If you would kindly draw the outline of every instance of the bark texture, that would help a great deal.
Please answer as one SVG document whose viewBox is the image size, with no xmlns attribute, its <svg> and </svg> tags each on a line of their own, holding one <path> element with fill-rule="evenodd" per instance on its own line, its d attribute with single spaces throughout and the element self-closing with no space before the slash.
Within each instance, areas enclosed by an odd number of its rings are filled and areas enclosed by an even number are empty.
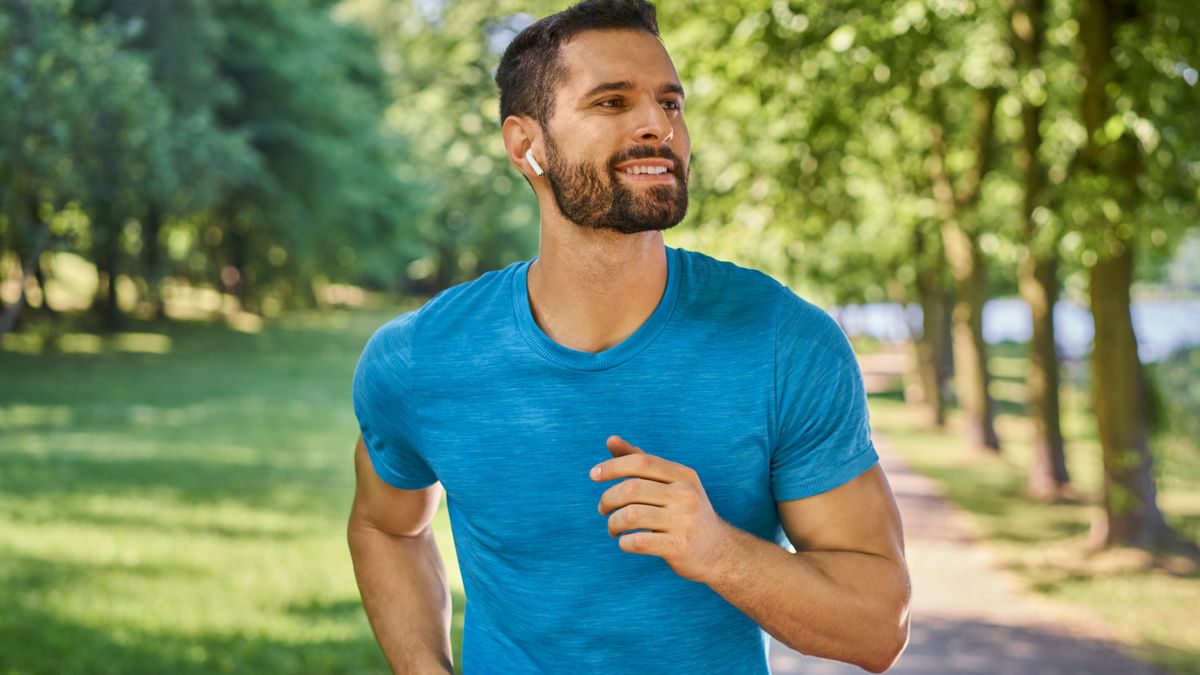
<svg viewBox="0 0 1200 675">
<path fill-rule="evenodd" d="M 972 170 L 964 176 L 960 186 L 956 186 L 949 175 L 945 160 L 946 155 L 945 126 L 940 98 L 934 95 L 931 113 L 931 154 L 929 164 L 934 196 L 939 206 L 943 245 L 947 264 L 956 283 L 955 299 L 952 311 L 956 393 L 966 420 L 965 430 L 969 442 L 975 447 L 996 452 L 1000 451 L 1000 442 L 994 427 L 995 407 L 989 392 L 990 377 L 987 365 L 987 350 L 983 335 L 983 309 L 987 299 L 986 266 L 978 240 L 978 233 L 962 224 L 962 217 L 979 199 L 983 178 L 991 169 L 995 108 L 1001 92 L 996 87 L 982 90 L 972 112 L 976 158 Z"/>
<path fill-rule="evenodd" d="M 1147 384 L 1140 360 L 1130 310 L 1130 293 L 1134 270 L 1133 242 L 1121 239 L 1102 213 L 1093 214 L 1095 231 L 1105 234 L 1098 259 L 1089 272 L 1089 291 L 1095 330 L 1092 364 L 1092 398 L 1102 448 L 1104 475 L 1101 517 L 1094 521 L 1091 537 L 1095 545 L 1126 545 L 1151 549 L 1174 539 L 1157 504 L 1151 453 L 1148 445 Z M 1081 113 L 1088 136 L 1081 159 L 1082 171 L 1110 176 L 1115 193 L 1122 196 L 1123 218 L 1134 214 L 1140 194 L 1136 184 L 1140 169 L 1138 141 L 1128 133 L 1116 141 L 1106 140 L 1100 132 L 1111 111 L 1105 89 L 1115 76 L 1113 49 L 1119 24 L 1137 19 L 1138 6 L 1133 0 L 1087 0 L 1080 25 L 1081 72 L 1085 80 Z"/>
<path fill-rule="evenodd" d="M 1070 494 L 1060 416 L 1060 363 L 1057 354 L 1053 311 L 1059 295 L 1057 246 L 1059 233 L 1047 231 L 1038 221 L 1038 209 L 1043 205 L 1046 182 L 1045 169 L 1039 157 L 1042 140 L 1040 125 L 1045 94 L 1043 85 L 1035 84 L 1042 79 L 1041 60 L 1045 27 L 1045 0 L 1014 0 L 1009 14 L 1019 74 L 1033 92 L 1022 91 L 1022 142 L 1016 157 L 1023 183 L 1023 199 L 1021 215 L 1022 247 L 1018 275 L 1019 292 L 1031 309 L 1032 335 L 1029 347 L 1029 370 L 1026 383 L 1028 411 L 1034 427 L 1034 454 L 1027 478 L 1027 492 L 1037 499 L 1054 500 Z"/>
</svg>

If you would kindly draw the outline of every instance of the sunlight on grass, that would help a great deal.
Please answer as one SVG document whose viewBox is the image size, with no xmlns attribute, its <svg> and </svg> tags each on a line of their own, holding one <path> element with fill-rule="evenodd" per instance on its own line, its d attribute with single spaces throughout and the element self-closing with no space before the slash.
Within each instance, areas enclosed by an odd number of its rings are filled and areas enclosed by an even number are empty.
<svg viewBox="0 0 1200 675">
<path fill-rule="evenodd" d="M 152 333 L 145 333 L 127 332 L 114 335 L 112 343 L 114 350 L 126 352 L 164 354 L 169 352 L 171 348 L 171 340 L 168 336 Z"/>
<path fill-rule="evenodd" d="M 104 342 L 101 336 L 83 333 L 70 333 L 61 337 L 59 344 L 59 349 L 63 352 L 67 353 L 90 354 L 98 354 L 104 351 Z"/>
</svg>

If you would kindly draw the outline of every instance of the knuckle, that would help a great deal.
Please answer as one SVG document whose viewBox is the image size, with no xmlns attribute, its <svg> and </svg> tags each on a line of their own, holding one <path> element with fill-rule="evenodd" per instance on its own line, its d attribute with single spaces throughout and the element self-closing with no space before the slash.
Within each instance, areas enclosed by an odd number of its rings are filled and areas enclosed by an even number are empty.
<svg viewBox="0 0 1200 675">
<path fill-rule="evenodd" d="M 619 487 L 622 497 L 631 501 L 640 498 L 642 491 L 642 483 L 641 479 L 625 480 Z"/>
<path fill-rule="evenodd" d="M 689 508 L 696 507 L 699 503 L 699 498 L 695 491 L 688 486 L 680 488 L 679 498 L 684 505 Z"/>
</svg>

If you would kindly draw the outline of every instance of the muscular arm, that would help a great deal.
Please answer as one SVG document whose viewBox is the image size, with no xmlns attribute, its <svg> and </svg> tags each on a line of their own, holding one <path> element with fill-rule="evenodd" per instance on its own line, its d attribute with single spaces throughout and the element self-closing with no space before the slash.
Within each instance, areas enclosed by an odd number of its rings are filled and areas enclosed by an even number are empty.
<svg viewBox="0 0 1200 675">
<path fill-rule="evenodd" d="M 452 661 L 450 635 L 451 601 L 444 567 L 430 524 L 440 501 L 441 487 L 438 483 L 421 490 L 399 490 L 382 481 L 375 472 L 360 435 L 355 452 L 356 490 L 347 528 L 348 542 L 358 585 L 372 629 L 393 671 L 397 673 L 452 673 Z"/>
<path fill-rule="evenodd" d="M 781 524 L 798 552 L 794 553 L 731 526 L 733 534 L 719 570 L 708 582 L 709 586 L 757 622 L 764 630 L 800 653 L 851 663 L 877 673 L 890 668 L 908 641 L 910 587 L 898 510 L 882 470 L 877 466 L 830 492 L 803 499 L 778 502 Z"/>
</svg>

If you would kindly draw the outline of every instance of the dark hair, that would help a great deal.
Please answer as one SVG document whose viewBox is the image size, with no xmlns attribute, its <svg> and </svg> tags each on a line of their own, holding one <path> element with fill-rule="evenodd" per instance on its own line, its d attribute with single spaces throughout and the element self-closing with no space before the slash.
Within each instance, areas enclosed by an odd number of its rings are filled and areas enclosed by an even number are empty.
<svg viewBox="0 0 1200 675">
<path fill-rule="evenodd" d="M 553 113 L 554 89 L 567 75 L 559 60 L 561 46 L 583 31 L 604 29 L 627 29 L 642 30 L 659 37 L 655 6 L 645 0 L 584 0 L 562 11 L 539 20 L 521 31 L 505 49 L 495 76 L 500 92 L 500 123 L 510 115 L 525 115 L 538 120 L 543 127 Z"/>
</svg>

